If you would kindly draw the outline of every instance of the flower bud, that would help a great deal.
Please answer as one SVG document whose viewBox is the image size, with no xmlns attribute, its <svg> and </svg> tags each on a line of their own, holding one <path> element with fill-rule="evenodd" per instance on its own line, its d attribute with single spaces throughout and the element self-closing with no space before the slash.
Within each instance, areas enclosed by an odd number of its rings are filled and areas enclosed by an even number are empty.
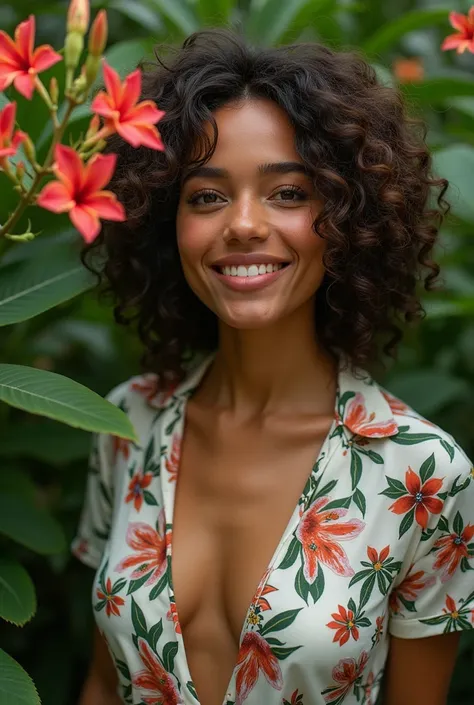
<svg viewBox="0 0 474 705">
<path fill-rule="evenodd" d="M 83 36 L 75 31 L 67 34 L 65 42 L 64 56 L 66 67 L 73 70 L 77 67 L 84 45 Z"/>
<path fill-rule="evenodd" d="M 85 136 L 85 141 L 87 141 L 93 137 L 98 132 L 100 125 L 100 119 L 98 115 L 94 114 L 89 125 L 87 132 Z"/>
<path fill-rule="evenodd" d="M 75 79 L 72 88 L 76 96 L 78 96 L 84 92 L 87 87 L 87 81 L 86 76 L 83 70 L 80 75 Z"/>
<path fill-rule="evenodd" d="M 106 11 L 102 8 L 97 15 L 93 23 L 89 37 L 88 48 L 90 54 L 94 57 L 98 58 L 103 54 L 107 41 L 108 32 L 107 15 Z"/>
<path fill-rule="evenodd" d="M 67 34 L 76 33 L 83 37 L 86 33 L 89 27 L 90 13 L 89 0 L 71 0 L 68 11 L 67 20 Z"/>
<path fill-rule="evenodd" d="M 99 72 L 101 62 L 100 58 L 96 57 L 91 54 L 89 54 L 84 65 L 85 70 L 85 74 L 87 81 L 87 85 L 92 85 L 96 79 Z"/>
<path fill-rule="evenodd" d="M 19 161 L 16 166 L 16 176 L 19 182 L 21 183 L 23 179 L 23 177 L 25 173 L 25 166 L 23 161 Z"/>
<path fill-rule="evenodd" d="M 23 144 L 23 148 L 26 155 L 28 159 L 31 163 L 34 163 L 36 159 L 36 154 L 34 145 L 29 135 L 25 133 L 25 136 Z"/>
<path fill-rule="evenodd" d="M 49 91 L 53 104 L 57 106 L 58 105 L 59 93 L 58 83 L 56 78 L 52 77 L 50 82 Z"/>
</svg>

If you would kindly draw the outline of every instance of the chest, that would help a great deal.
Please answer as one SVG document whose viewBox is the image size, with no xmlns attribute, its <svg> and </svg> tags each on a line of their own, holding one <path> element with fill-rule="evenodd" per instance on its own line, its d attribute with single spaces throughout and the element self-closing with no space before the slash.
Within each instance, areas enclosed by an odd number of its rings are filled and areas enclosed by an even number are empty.
<svg viewBox="0 0 474 705">
<path fill-rule="evenodd" d="M 183 632 L 203 629 L 211 623 L 237 647 L 247 611 L 294 512 L 331 424 L 331 418 L 308 418 L 296 423 L 273 422 L 264 427 L 250 424 L 234 425 L 215 415 L 195 414 L 190 412 L 182 444 L 174 507 L 172 572 L 176 603 Z"/>
</svg>

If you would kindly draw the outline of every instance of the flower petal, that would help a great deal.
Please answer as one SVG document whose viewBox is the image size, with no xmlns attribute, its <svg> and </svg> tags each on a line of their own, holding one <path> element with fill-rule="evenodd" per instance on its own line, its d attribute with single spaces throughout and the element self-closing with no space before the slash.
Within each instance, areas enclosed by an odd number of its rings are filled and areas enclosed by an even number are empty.
<svg viewBox="0 0 474 705">
<path fill-rule="evenodd" d="M 34 53 L 32 59 L 32 64 L 34 68 L 38 73 L 46 70 L 62 60 L 62 56 L 53 50 L 52 46 L 44 45 L 37 48 Z"/>
<path fill-rule="evenodd" d="M 70 191 L 66 188 L 64 184 L 58 181 L 52 181 L 44 186 L 44 187 L 37 197 L 36 204 L 41 207 L 56 213 L 69 212 L 75 205 L 75 201 L 71 197 Z"/>
<path fill-rule="evenodd" d="M 406 495 L 396 500 L 389 508 L 390 511 L 397 514 L 404 514 L 411 510 L 415 504 L 415 500 L 412 495 Z"/>
<path fill-rule="evenodd" d="M 4 30 L 0 30 L 0 62 L 3 63 L 5 62 L 11 64 L 12 67 L 16 66 L 18 69 L 21 58 L 19 54 L 15 43 L 12 39 Z"/>
<path fill-rule="evenodd" d="M 431 478 L 424 483 L 421 489 L 423 496 L 425 497 L 437 494 L 441 488 L 443 484 L 443 479 L 437 478 Z"/>
<path fill-rule="evenodd" d="M 161 151 L 164 151 L 164 146 L 157 128 L 152 125 L 133 125 L 129 123 L 123 123 L 119 122 L 117 125 L 117 132 L 128 142 L 134 147 L 143 146 Z"/>
<path fill-rule="evenodd" d="M 73 148 L 60 144 L 55 146 L 55 171 L 57 178 L 61 180 L 70 191 L 73 198 L 81 190 L 84 178 L 84 165 L 81 159 L 77 153 Z"/>
<path fill-rule="evenodd" d="M 102 191 L 103 192 L 98 192 L 94 195 L 85 199 L 83 204 L 92 209 L 95 210 L 100 218 L 108 220 L 122 222 L 126 220 L 126 214 L 123 206 L 112 192 Z M 152 478 L 148 478 L 148 482 L 143 482 L 141 487 L 145 487 L 150 483 Z"/>
<path fill-rule="evenodd" d="M 82 189 L 85 194 L 92 195 L 98 191 L 110 181 L 116 166 L 117 154 L 110 154 L 106 155 L 96 154 L 90 159 L 84 167 L 84 175 L 82 185 Z"/>
<path fill-rule="evenodd" d="M 406 473 L 405 478 L 405 484 L 409 493 L 413 495 L 419 492 L 421 487 L 421 483 L 420 479 L 416 473 L 409 467 Z"/>
<path fill-rule="evenodd" d="M 120 107 L 121 114 L 126 117 L 128 112 L 134 108 L 140 96 L 141 90 L 141 71 L 137 68 L 125 78 L 122 90 L 122 99 Z"/>
<path fill-rule="evenodd" d="M 103 59 L 103 69 L 104 83 L 107 91 L 116 109 L 119 109 L 122 101 L 122 92 L 123 90 L 119 74 L 109 65 L 105 59 Z"/>
<path fill-rule="evenodd" d="M 91 111 L 100 115 L 104 117 L 116 118 L 119 114 L 114 103 L 109 94 L 101 90 L 95 97 L 91 104 Z"/>
<path fill-rule="evenodd" d="M 95 212 L 83 206 L 76 206 L 70 210 L 70 218 L 73 225 L 80 233 L 87 243 L 92 242 L 98 235 L 101 229 L 101 224 Z"/>
<path fill-rule="evenodd" d="M 452 27 L 458 30 L 463 33 L 463 34 L 469 30 L 469 25 L 467 16 L 457 12 L 449 12 L 449 21 Z"/>
<path fill-rule="evenodd" d="M 16 110 L 16 102 L 9 102 L 3 109 L 0 113 L 0 139 L 7 140 L 11 140 L 13 132 L 15 120 Z"/>
<path fill-rule="evenodd" d="M 22 59 L 27 62 L 31 67 L 31 60 L 33 52 L 35 33 L 35 15 L 30 15 L 27 20 L 20 23 L 15 30 L 15 42 L 17 50 Z"/>
<path fill-rule="evenodd" d="M 31 100 L 35 87 L 34 82 L 35 80 L 34 75 L 27 73 L 18 73 L 13 80 L 13 84 L 16 90 L 27 99 Z"/>
</svg>

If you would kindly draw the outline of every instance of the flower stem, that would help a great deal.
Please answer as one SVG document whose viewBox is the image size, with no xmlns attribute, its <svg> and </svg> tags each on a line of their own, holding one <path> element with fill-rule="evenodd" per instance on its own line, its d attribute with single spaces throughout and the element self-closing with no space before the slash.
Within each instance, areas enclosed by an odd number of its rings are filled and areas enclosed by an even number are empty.
<svg viewBox="0 0 474 705">
<path fill-rule="evenodd" d="M 46 174 L 50 173 L 50 168 L 53 161 L 54 151 L 56 144 L 60 143 L 62 137 L 70 116 L 77 104 L 73 99 L 68 98 L 69 103 L 62 121 L 55 126 L 53 136 L 50 147 L 42 167 L 38 170 L 29 189 L 20 200 L 16 208 L 11 215 L 0 229 L 0 236 L 9 237 L 8 232 L 18 221 L 26 209 L 32 202 L 38 187 L 41 181 Z"/>
</svg>

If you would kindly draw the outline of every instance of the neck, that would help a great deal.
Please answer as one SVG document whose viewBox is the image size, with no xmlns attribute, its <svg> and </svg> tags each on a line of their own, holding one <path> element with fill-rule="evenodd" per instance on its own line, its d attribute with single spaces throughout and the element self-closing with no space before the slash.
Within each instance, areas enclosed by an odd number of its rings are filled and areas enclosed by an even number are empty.
<svg viewBox="0 0 474 705">
<path fill-rule="evenodd" d="M 236 415 L 248 417 L 260 414 L 284 412 L 333 414 L 336 389 L 337 362 L 318 342 L 315 334 L 313 307 L 308 306 L 297 311 L 274 326 L 252 330 L 240 330 L 221 324 L 218 351 L 202 386 L 201 397 L 207 403 L 229 410 Z"/>
</svg>

